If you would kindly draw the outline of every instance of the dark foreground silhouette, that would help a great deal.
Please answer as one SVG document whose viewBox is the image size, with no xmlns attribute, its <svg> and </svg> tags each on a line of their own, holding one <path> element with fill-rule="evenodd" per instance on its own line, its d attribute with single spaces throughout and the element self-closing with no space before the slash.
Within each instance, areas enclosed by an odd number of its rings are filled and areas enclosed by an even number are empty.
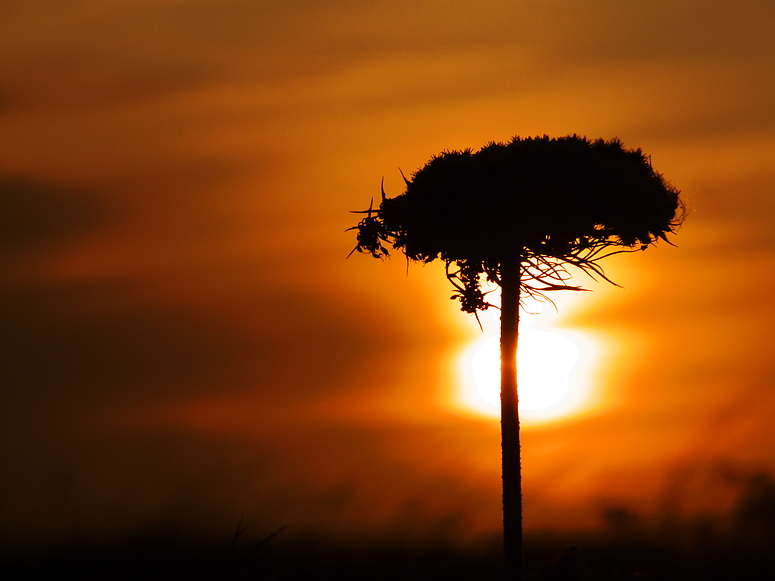
<svg viewBox="0 0 775 581">
<path fill-rule="evenodd" d="M 218 541 L 146 534 L 113 546 L 68 547 L 42 554 L 4 556 L 0 576 L 3 580 L 60 580 L 64 579 L 148 581 L 349 580 L 443 580 L 500 581 L 505 578 L 498 556 L 501 549 L 498 537 L 475 549 L 444 547 L 422 550 L 390 543 L 377 547 L 355 549 L 336 545 L 324 539 L 284 538 L 285 531 L 273 537 Z M 740 524 L 744 529 L 726 530 L 715 521 L 699 519 L 695 522 L 642 528 L 634 514 L 622 508 L 610 508 L 606 516 L 608 528 L 592 532 L 560 533 L 556 532 L 528 533 L 525 538 L 525 579 L 537 581 L 657 580 L 667 581 L 680 580 L 716 581 L 731 580 L 770 581 L 775 578 L 775 521 Z"/>
<path fill-rule="evenodd" d="M 676 232 L 686 215 L 680 192 L 652 167 L 651 159 L 639 149 L 626 149 L 620 140 L 591 140 L 575 134 L 557 138 L 516 136 L 506 143 L 491 142 L 478 150 L 443 151 L 406 179 L 406 192 L 389 199 L 382 188 L 380 206 L 356 212 L 364 216 L 351 230 L 358 232 L 355 250 L 382 260 L 390 255 L 390 247 L 403 253 L 408 262 L 429 263 L 441 259 L 464 312 L 475 314 L 491 307 L 482 286 L 485 279 L 501 288 L 501 423 L 503 534 L 505 566 L 509 581 L 523 581 L 523 518 L 520 428 L 516 363 L 520 306 L 527 297 L 544 297 L 552 290 L 585 290 L 569 284 L 568 264 L 594 277 L 608 280 L 598 262 L 610 255 L 644 250 Z"/>
</svg>

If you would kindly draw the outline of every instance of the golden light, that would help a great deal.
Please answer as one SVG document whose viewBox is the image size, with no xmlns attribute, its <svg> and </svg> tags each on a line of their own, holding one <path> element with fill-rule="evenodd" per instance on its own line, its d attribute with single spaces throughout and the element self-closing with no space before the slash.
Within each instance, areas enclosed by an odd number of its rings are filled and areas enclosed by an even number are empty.
<svg viewBox="0 0 775 581">
<path fill-rule="evenodd" d="M 550 307 L 549 312 L 533 314 L 522 312 L 520 318 L 520 333 L 517 359 L 520 419 L 527 423 L 555 421 L 578 414 L 593 404 L 591 376 L 596 364 L 598 345 L 589 335 L 578 331 L 556 327 L 551 324 L 552 317 L 557 317 L 554 309 Z M 500 360 L 497 309 L 482 313 L 485 332 L 464 348 L 457 359 L 457 370 L 460 383 L 457 406 L 470 413 L 493 417 L 500 417 Z"/>
</svg>

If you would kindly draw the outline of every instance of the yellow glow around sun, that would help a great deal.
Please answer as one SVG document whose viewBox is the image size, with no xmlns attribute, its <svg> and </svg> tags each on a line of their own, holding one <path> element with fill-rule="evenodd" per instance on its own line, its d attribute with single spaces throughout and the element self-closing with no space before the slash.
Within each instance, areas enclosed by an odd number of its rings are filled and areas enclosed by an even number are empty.
<svg viewBox="0 0 775 581">
<path fill-rule="evenodd" d="M 530 423 L 552 421 L 576 414 L 591 405 L 590 372 L 596 361 L 597 345 L 588 334 L 552 326 L 546 322 L 557 316 L 551 307 L 549 313 L 529 314 L 522 311 L 520 315 L 520 331 L 517 361 L 520 420 Z M 483 321 L 485 332 L 468 345 L 457 359 L 458 375 L 461 381 L 457 405 L 465 411 L 487 416 L 500 417 L 500 367 L 498 311 L 492 308 Z"/>
</svg>

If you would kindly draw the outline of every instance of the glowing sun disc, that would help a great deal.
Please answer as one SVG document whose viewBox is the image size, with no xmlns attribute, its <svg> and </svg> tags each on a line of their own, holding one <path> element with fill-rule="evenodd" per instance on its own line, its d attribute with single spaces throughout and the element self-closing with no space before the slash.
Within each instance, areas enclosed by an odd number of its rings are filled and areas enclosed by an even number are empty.
<svg viewBox="0 0 775 581">
<path fill-rule="evenodd" d="M 526 326 L 521 328 L 517 358 L 520 417 L 529 420 L 550 420 L 569 413 L 573 399 L 571 381 L 580 352 L 579 348 L 573 341 L 558 333 L 536 330 Z M 461 402 L 465 408 L 485 415 L 498 416 L 500 412 L 500 353 L 498 336 L 490 336 L 477 341 L 466 351 L 461 359 L 462 389 Z"/>
</svg>

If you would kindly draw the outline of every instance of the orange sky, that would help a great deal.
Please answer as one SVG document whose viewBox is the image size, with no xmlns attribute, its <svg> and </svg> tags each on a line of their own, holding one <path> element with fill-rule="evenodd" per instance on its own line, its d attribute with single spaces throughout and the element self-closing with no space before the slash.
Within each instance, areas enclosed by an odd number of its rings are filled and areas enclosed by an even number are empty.
<svg viewBox="0 0 775 581">
<path fill-rule="evenodd" d="M 4 357 L 2 479 L 2 541 L 14 547 L 127 534 L 163 523 L 231 532 L 243 511 L 256 528 L 364 535 L 473 538 L 499 529 L 499 438 L 497 421 L 460 415 L 449 403 L 455 380 L 449 358 L 477 333 L 453 302 L 439 265 L 408 269 L 399 257 L 385 264 L 360 255 L 344 260 L 355 242 L 349 228 L 384 180 L 389 195 L 401 193 L 399 166 L 408 174 L 443 149 L 476 147 L 517 134 L 618 136 L 630 147 L 641 147 L 690 202 L 691 214 L 675 242 L 637 255 L 611 259 L 607 271 L 624 289 L 599 286 L 570 312 L 561 310 L 557 322 L 602 337 L 603 353 L 594 390 L 601 406 L 569 420 L 524 429 L 526 528 L 591 526 L 608 505 L 625 505 L 645 515 L 723 511 L 735 500 L 747 475 L 775 469 L 775 359 L 769 333 L 775 323 L 775 191 L 775 10 L 771 2 L 574 1 L 338 2 L 22 2 L 0 7 L 0 194 L 2 198 Z"/>
</svg>

